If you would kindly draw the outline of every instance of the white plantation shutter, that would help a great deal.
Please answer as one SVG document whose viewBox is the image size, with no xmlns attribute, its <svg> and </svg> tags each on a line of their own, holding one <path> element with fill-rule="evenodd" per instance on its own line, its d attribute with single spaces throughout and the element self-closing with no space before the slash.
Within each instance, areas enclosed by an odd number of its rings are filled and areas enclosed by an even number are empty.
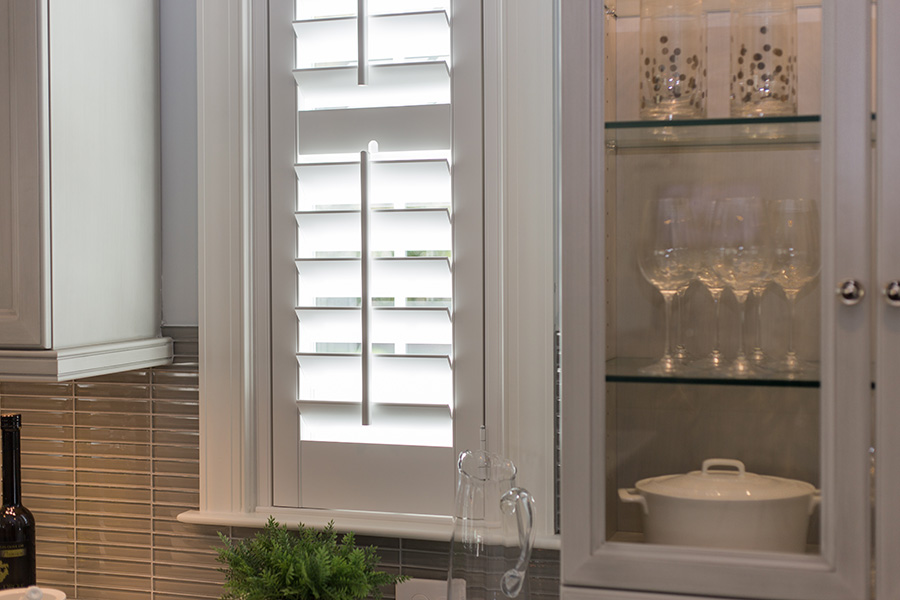
<svg viewBox="0 0 900 600">
<path fill-rule="evenodd" d="M 307 170 L 335 163 L 298 164 L 300 209 L 296 214 L 298 229 L 298 351 L 301 440 L 341 442 L 358 441 L 452 447 L 451 313 L 452 309 L 450 189 L 449 159 L 375 153 L 368 161 L 369 186 L 367 235 L 363 235 L 360 204 L 362 169 L 358 160 L 347 177 L 334 180 L 341 187 L 351 180 L 357 203 L 317 181 L 307 188 Z M 363 265 L 369 268 L 368 285 L 363 286 Z M 368 244 L 368 259 L 360 255 L 363 241 Z M 369 331 L 366 345 L 362 345 L 364 327 Z M 363 385 L 364 365 L 369 374 L 367 385 Z M 430 188 L 437 188 L 437 194 L 429 195 Z"/>
<path fill-rule="evenodd" d="M 451 103 L 451 0 L 293 0 L 293 53 L 277 40 L 288 40 L 278 2 L 271 2 L 272 190 L 273 373 L 272 504 L 279 506 L 436 514 L 449 513 L 453 494 L 454 432 L 455 286 L 466 285 L 456 270 L 453 165 L 454 118 Z M 290 73 L 284 73 L 285 53 L 293 54 Z M 292 113 L 294 128 L 278 116 Z M 480 244 L 480 230 L 471 237 Z"/>
</svg>

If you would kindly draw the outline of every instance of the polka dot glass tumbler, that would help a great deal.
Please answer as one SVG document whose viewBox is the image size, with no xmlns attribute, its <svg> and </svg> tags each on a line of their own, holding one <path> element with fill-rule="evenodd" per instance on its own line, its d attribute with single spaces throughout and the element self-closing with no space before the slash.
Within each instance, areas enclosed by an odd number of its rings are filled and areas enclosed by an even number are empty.
<svg viewBox="0 0 900 600">
<path fill-rule="evenodd" d="M 707 74 L 706 55 L 706 23 L 701 0 L 640 0 L 640 114 L 642 119 L 660 119 L 664 120 L 698 118 L 706 117 Z"/>
<path fill-rule="evenodd" d="M 797 115 L 797 64 L 796 39 L 796 13 L 793 0 L 731 0 L 731 116 L 736 117 L 760 117 Z"/>
</svg>

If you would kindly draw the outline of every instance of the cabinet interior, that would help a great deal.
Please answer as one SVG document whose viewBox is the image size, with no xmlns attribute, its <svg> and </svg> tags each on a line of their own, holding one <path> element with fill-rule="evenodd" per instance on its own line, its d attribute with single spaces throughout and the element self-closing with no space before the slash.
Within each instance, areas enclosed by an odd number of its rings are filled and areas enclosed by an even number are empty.
<svg viewBox="0 0 900 600">
<path fill-rule="evenodd" d="M 641 276 L 636 257 L 636 240 L 645 198 L 688 195 L 693 211 L 703 211 L 716 196 L 753 195 L 770 199 L 820 196 L 821 5 L 802 3 L 797 9 L 798 116 L 763 119 L 731 119 L 729 113 L 729 3 L 709 3 L 714 10 L 707 13 L 708 73 L 707 119 L 672 122 L 638 120 L 639 24 L 637 2 L 607 3 L 605 51 L 605 192 L 604 196 L 606 316 L 606 540 L 641 542 L 642 521 L 639 506 L 618 502 L 617 489 L 633 487 L 641 478 L 699 470 L 704 458 L 735 458 L 744 462 L 749 472 L 798 479 L 820 486 L 820 405 L 817 375 L 788 376 L 773 373 L 738 379 L 703 373 L 678 374 L 663 377 L 642 375 L 639 368 L 661 356 L 664 344 L 664 305 L 662 295 Z M 711 351 L 714 334 L 714 304 L 707 289 L 695 279 L 673 311 L 673 330 L 695 360 Z M 745 346 L 754 347 L 759 323 L 763 350 L 772 357 L 782 357 L 787 349 L 789 307 L 781 289 L 770 283 L 757 310 L 756 295 L 746 302 Z M 818 278 L 802 290 L 797 301 L 794 324 L 794 346 L 801 359 L 818 362 L 821 290 Z M 726 290 L 720 305 L 720 347 L 728 359 L 735 357 L 739 316 L 734 296 Z M 810 551 L 818 551 L 818 510 L 810 521 Z"/>
</svg>

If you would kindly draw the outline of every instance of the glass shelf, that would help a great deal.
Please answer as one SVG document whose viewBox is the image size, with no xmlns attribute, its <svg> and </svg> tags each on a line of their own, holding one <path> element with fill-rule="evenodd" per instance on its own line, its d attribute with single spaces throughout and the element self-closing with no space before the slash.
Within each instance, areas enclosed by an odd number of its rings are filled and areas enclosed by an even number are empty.
<svg viewBox="0 0 900 600">
<path fill-rule="evenodd" d="M 695 147 L 777 145 L 801 145 L 818 144 L 820 140 L 820 118 L 817 114 L 787 117 L 653 121 L 649 120 L 608 122 L 605 126 L 607 148 L 612 150 L 684 147 Z"/>
<path fill-rule="evenodd" d="M 621 357 L 608 360 L 606 364 L 606 381 L 621 383 L 655 383 L 678 384 L 746 386 L 784 387 L 801 388 L 818 388 L 820 385 L 818 373 L 805 374 L 791 377 L 780 373 L 763 374 L 752 378 L 735 378 L 713 373 L 686 370 L 682 373 L 661 376 L 644 374 L 639 370 L 653 363 L 657 359 L 651 358 L 643 358 Z"/>
</svg>

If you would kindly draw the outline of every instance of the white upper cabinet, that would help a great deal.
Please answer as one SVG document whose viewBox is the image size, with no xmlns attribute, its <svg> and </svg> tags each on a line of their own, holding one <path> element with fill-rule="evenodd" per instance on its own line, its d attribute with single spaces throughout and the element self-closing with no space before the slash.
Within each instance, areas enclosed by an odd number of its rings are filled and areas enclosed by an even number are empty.
<svg viewBox="0 0 900 600">
<path fill-rule="evenodd" d="M 160 273 L 158 7 L 153 0 L 122 2 L 114 0 L 0 0 L 0 167 L 0 379 L 61 380 L 164 364 L 171 359 L 171 340 L 160 337 Z"/>
<path fill-rule="evenodd" d="M 884 286 L 897 278 L 897 141 L 895 13 L 868 0 L 656 0 L 626 1 L 560 0 L 560 121 L 562 473 L 562 597 L 640 599 L 669 597 L 848 600 L 876 597 L 898 597 L 896 430 L 898 426 L 897 308 Z"/>
</svg>

